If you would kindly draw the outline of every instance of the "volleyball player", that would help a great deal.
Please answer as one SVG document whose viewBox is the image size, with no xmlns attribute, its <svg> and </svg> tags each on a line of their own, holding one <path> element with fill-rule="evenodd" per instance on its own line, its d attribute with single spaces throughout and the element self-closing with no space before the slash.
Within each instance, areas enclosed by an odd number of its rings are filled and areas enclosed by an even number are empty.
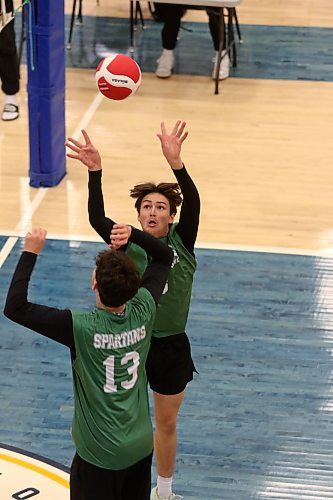
<svg viewBox="0 0 333 500">
<path fill-rule="evenodd" d="M 144 231 L 167 243 L 173 249 L 174 259 L 166 287 L 157 310 L 151 345 L 146 365 L 148 380 L 153 391 L 155 423 L 154 450 L 158 474 L 157 485 L 152 491 L 150 500 L 174 500 L 182 498 L 172 492 L 173 475 L 176 456 L 176 426 L 177 418 L 184 396 L 187 383 L 193 379 L 194 364 L 192 360 L 189 340 L 185 332 L 190 303 L 193 276 L 196 268 L 194 248 L 199 223 L 200 201 L 198 192 L 181 159 L 181 151 L 182 145 L 188 134 L 184 130 L 187 123 L 178 121 L 169 135 L 163 122 L 159 135 L 163 154 L 176 178 L 177 183 L 148 183 L 137 185 L 131 191 L 131 196 L 136 199 L 135 206 L 138 213 L 138 219 Z M 91 224 L 106 243 L 110 243 L 110 231 L 113 221 L 105 216 L 101 183 L 102 171 L 100 154 L 93 145 L 87 133 L 83 131 L 85 144 L 70 138 L 66 144 L 73 152 L 68 157 L 79 160 L 89 168 L 89 191 L 88 210 Z M 133 258 L 142 273 L 148 263 L 147 254 L 131 242 L 125 249 L 127 254 Z M 182 201 L 181 193 L 184 196 L 178 224 L 174 222 L 177 210 Z"/>
<path fill-rule="evenodd" d="M 150 343 L 151 331 L 157 303 L 161 297 L 173 256 L 172 252 L 165 244 L 134 228 L 130 231 L 127 227 L 132 242 L 142 247 L 152 258 L 141 280 L 134 263 L 123 251 L 108 250 L 98 253 L 92 279 L 92 287 L 96 295 L 96 308 L 91 312 L 62 310 L 28 302 L 28 285 L 38 254 L 43 250 L 47 231 L 37 227 L 25 237 L 24 248 L 14 273 L 7 297 L 4 313 L 11 320 L 46 336 L 69 347 L 71 353 L 74 395 L 74 413 L 72 429 L 72 436 L 77 450 L 71 467 L 70 482 L 70 500 L 149 500 L 151 485 L 151 465 L 153 446 L 153 433 L 149 410 L 145 364 Z M 111 230 L 114 247 L 118 246 L 119 233 L 123 225 L 114 225 Z"/>
</svg>

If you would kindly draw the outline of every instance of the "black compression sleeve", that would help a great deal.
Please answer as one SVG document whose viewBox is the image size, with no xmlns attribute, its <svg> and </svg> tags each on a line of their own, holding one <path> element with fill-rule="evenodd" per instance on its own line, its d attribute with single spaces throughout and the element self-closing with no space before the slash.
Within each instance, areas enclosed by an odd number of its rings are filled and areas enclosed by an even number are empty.
<svg viewBox="0 0 333 500">
<path fill-rule="evenodd" d="M 198 231 L 200 211 L 200 199 L 198 191 L 193 181 L 184 166 L 182 169 L 173 171 L 181 190 L 183 197 L 183 201 L 180 214 L 179 222 L 177 225 L 176 230 L 181 238 L 184 245 L 189 252 L 193 254 L 194 252 L 194 247 Z"/>
<path fill-rule="evenodd" d="M 89 171 L 88 192 L 88 207 L 89 221 L 91 225 L 95 230 L 108 245 L 110 242 L 110 236 L 111 230 L 115 222 L 109 218 L 105 216 L 103 193 L 102 192 L 102 170 L 97 171 Z"/>
<path fill-rule="evenodd" d="M 161 264 L 170 267 L 172 263 L 173 253 L 171 249 L 164 243 L 157 238 L 147 233 L 132 227 L 130 241 L 138 245 L 150 255 L 153 261 L 159 262 Z"/>
<path fill-rule="evenodd" d="M 147 267 L 144 273 L 141 286 L 142 286 L 149 290 L 154 299 L 155 303 L 158 304 L 162 296 L 163 292 L 168 276 L 170 268 L 157 262 L 151 262 Z"/>
<path fill-rule="evenodd" d="M 149 290 L 153 297 L 156 303 L 160 300 L 173 259 L 173 251 L 165 244 L 156 238 L 146 233 L 135 228 L 132 229 L 130 240 L 139 245 L 153 258 L 143 274 L 141 285 Z"/>
<path fill-rule="evenodd" d="M 29 252 L 23 252 L 19 260 L 10 285 L 5 305 L 4 313 L 8 318 L 17 323 L 58 342 L 69 347 L 73 352 L 75 351 L 72 320 L 72 316 L 70 310 L 62 310 L 42 305 L 32 303 L 28 301 L 28 287 L 31 275 L 36 261 L 37 255 Z"/>
</svg>

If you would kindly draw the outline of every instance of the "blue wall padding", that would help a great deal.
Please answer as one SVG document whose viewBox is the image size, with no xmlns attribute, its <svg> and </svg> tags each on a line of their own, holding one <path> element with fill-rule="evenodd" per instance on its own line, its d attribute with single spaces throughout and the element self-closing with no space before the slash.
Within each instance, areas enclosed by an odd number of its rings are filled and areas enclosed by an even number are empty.
<svg viewBox="0 0 333 500">
<path fill-rule="evenodd" d="M 29 131 L 30 163 L 29 167 L 30 185 L 34 187 L 51 187 L 57 185 L 66 174 L 66 160 L 64 143 L 65 139 L 65 65 L 64 24 L 64 5 L 63 0 L 35 0 L 31 1 L 32 9 L 32 27 L 29 26 L 29 17 L 27 7 L 25 12 L 26 18 L 26 30 L 28 65 L 28 85 Z"/>
</svg>

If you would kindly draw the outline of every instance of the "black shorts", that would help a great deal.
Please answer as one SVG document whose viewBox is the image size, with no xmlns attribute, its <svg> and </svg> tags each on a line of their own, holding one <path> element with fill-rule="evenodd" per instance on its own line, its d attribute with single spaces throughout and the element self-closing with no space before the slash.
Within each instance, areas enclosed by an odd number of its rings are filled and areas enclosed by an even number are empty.
<svg viewBox="0 0 333 500">
<path fill-rule="evenodd" d="M 193 374 L 196 370 L 192 359 L 190 343 L 186 333 L 182 333 L 174 335 L 160 338 L 152 337 L 150 348 L 146 363 L 146 371 L 150 387 L 153 391 L 163 395 L 175 395 L 181 393 L 189 382 L 193 379 Z"/>
<path fill-rule="evenodd" d="M 145 500 L 150 500 L 151 484 L 151 473 L 152 453 L 147 457 L 138 462 L 132 466 L 122 470 L 117 470 L 103 469 L 89 463 L 84 460 L 76 453 L 72 463 L 70 475 L 70 500 L 132 500 L 136 499 Z"/>
</svg>

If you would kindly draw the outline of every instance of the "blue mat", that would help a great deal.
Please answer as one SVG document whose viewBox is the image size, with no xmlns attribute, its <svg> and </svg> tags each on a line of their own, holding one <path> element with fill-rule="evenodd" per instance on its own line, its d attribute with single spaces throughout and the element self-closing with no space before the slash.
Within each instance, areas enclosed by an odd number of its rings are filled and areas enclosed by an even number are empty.
<svg viewBox="0 0 333 500">
<path fill-rule="evenodd" d="M 189 386 L 179 419 L 179 446 L 175 479 L 176 490 L 188 500 L 237 500 L 285 498 L 281 491 L 289 492 L 289 498 L 302 498 L 310 491 L 320 492 L 319 499 L 332 498 L 332 482 L 331 477 L 333 440 L 331 427 L 333 400 L 331 391 L 333 322 L 330 305 L 333 292 L 333 259 L 311 257 L 225 251 L 197 250 L 198 267 L 187 331 L 191 339 L 193 356 L 199 374 Z M 12 323 L 0 315 L 0 442 L 28 450 L 66 465 L 70 464 L 74 451 L 69 432 L 73 408 L 69 352 L 66 348 Z M 89 308 L 93 306 L 94 296 L 90 289 L 91 272 L 96 252 L 106 246 L 100 244 L 49 240 L 39 260 L 31 284 L 30 299 L 61 307 Z M 8 286 L 21 246 L 20 240 L 0 271 L 0 303 L 2 308 Z M 274 483 L 275 495 L 270 491 Z"/>
<path fill-rule="evenodd" d="M 237 42 L 238 66 L 232 69 L 231 76 L 238 78 L 250 78 L 296 80 L 333 81 L 333 60 L 332 56 L 333 38 L 333 28 L 324 28 L 281 26 L 241 25 L 241 30 L 244 43 L 241 45 Z M 84 16 L 82 26 L 74 26 L 71 50 L 66 50 L 67 67 L 96 68 L 100 59 L 110 52 L 128 53 L 130 41 L 129 19 Z M 180 34 L 176 55 L 175 74 L 211 76 L 213 47 L 207 23 L 184 22 Z M 135 58 L 140 65 L 143 72 L 154 72 L 157 59 L 161 51 L 161 24 L 148 19 L 144 22 L 147 28 L 143 30 L 139 27 L 135 37 L 136 41 Z M 66 46 L 69 30 L 70 16 L 66 16 Z M 16 24 L 19 31 L 20 17 L 18 14 Z"/>
</svg>

